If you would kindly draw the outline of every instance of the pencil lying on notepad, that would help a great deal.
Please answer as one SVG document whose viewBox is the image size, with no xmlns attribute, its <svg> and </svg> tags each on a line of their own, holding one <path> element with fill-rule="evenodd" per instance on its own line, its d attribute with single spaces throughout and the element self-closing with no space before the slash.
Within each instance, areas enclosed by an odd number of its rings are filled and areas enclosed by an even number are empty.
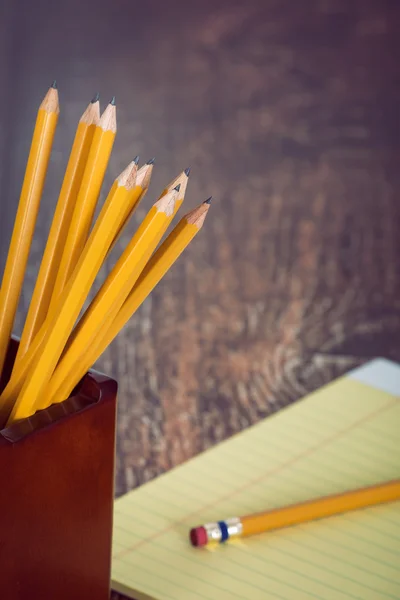
<svg viewBox="0 0 400 600">
<path fill-rule="evenodd" d="M 395 501 L 400 499 L 400 480 L 393 480 L 381 484 L 315 499 L 264 512 L 242 517 L 234 517 L 219 521 L 205 524 L 191 529 L 189 536 L 193 546 L 198 547 L 218 544 L 231 540 L 263 533 L 269 531 L 291 526 L 371 506 Z"/>
</svg>

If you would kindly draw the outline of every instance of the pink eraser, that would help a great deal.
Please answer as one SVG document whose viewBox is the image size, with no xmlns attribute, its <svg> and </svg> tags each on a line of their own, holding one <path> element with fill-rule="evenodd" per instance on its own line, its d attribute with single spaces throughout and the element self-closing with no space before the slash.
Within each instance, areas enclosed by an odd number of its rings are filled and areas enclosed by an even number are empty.
<svg viewBox="0 0 400 600">
<path fill-rule="evenodd" d="M 199 526 L 201 527 L 192 528 L 190 531 L 190 540 L 193 546 L 198 547 L 199 547 L 203 546 L 207 544 L 208 540 L 207 532 L 203 526 Z"/>
</svg>

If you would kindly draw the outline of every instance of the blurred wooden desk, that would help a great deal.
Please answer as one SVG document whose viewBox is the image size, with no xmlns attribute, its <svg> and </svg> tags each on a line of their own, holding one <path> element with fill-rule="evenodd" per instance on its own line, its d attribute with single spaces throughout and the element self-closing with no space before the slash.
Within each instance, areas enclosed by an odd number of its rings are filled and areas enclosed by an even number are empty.
<svg viewBox="0 0 400 600">
<path fill-rule="evenodd" d="M 3 261 L 15 213 L 35 111 L 45 89 L 55 76 L 59 81 L 62 113 L 19 318 L 19 328 L 26 309 L 76 123 L 84 105 L 97 89 L 101 92 L 103 106 L 113 93 L 117 94 L 119 130 L 107 184 L 135 154 L 158 157 L 149 200 L 182 168 L 192 165 L 187 207 L 212 194 L 216 197 L 207 227 L 97 365 L 120 381 L 117 494 L 123 493 L 297 398 L 376 354 L 400 360 L 399 194 L 400 188 L 399 87 L 397 55 L 400 43 L 400 5 L 394 0 L 303 0 L 250 0 L 246 5 L 228 0 L 195 3 L 150 1 L 143 4 L 126 0 L 40 2 L 2 0 L 0 123 L 1 248 Z M 11 91 L 17 101 L 8 117 Z"/>
</svg>

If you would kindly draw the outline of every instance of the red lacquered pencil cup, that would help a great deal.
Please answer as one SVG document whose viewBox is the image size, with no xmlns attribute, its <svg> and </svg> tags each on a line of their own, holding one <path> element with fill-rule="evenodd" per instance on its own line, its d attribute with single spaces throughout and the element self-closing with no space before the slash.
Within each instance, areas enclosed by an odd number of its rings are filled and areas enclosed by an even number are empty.
<svg viewBox="0 0 400 600">
<path fill-rule="evenodd" d="M 110 593 L 110 577 L 114 483 L 115 429 L 117 382 L 106 377 L 93 373 L 86 375 L 77 393 L 64 402 L 53 406 L 0 431 L 0 598 L 7 600 L 108 600 Z M 3 385 L 9 376 L 18 344 L 12 340 L 3 375 Z"/>
</svg>

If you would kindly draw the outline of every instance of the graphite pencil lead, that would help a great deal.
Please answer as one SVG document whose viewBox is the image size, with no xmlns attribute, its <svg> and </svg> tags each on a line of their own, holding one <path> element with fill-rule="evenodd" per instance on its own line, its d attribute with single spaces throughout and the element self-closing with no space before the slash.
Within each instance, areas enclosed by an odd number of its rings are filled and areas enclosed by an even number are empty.
<svg viewBox="0 0 400 600">
<path fill-rule="evenodd" d="M 211 203 L 212 197 L 211 195 L 208 199 L 203 202 L 203 204 L 207 204 L 210 205 Z"/>
<path fill-rule="evenodd" d="M 99 93 L 97 92 L 93 97 L 91 101 L 92 104 L 97 103 L 95 102 L 99 101 L 99 97 L 100 97 Z"/>
<path fill-rule="evenodd" d="M 133 160 L 133 161 L 137 166 L 139 162 L 139 157 L 140 159 L 139 155 L 136 155 L 134 159 Z"/>
<path fill-rule="evenodd" d="M 114 106 L 116 105 L 116 101 L 115 96 L 113 96 L 110 102 L 111 105 Z"/>
<path fill-rule="evenodd" d="M 189 167 L 185 169 L 184 172 L 187 177 L 189 177 L 191 171 L 191 167 Z"/>
<path fill-rule="evenodd" d="M 56 89 L 57 89 L 57 80 L 53 80 L 51 87 L 51 88 Z"/>
<path fill-rule="evenodd" d="M 174 189 L 173 187 L 173 190 L 179 192 L 181 187 L 181 186 L 180 182 Z"/>
<path fill-rule="evenodd" d="M 152 157 L 154 158 L 149 159 L 146 164 L 149 165 L 151 165 L 155 163 L 155 157 Z"/>
</svg>

